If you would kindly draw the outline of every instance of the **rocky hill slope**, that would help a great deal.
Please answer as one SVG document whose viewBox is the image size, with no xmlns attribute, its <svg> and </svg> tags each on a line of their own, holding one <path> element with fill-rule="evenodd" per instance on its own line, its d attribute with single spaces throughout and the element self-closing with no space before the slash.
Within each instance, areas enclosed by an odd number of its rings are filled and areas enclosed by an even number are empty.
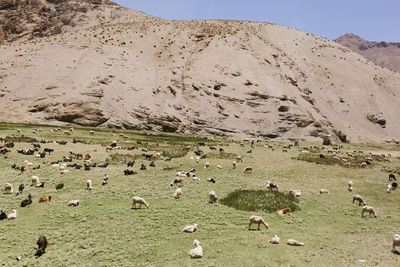
<svg viewBox="0 0 400 267">
<path fill-rule="evenodd" d="M 364 39 L 356 35 L 348 33 L 334 40 L 346 47 L 347 47 L 379 65 L 385 67 L 394 71 L 400 72 L 400 43 L 386 42 L 371 42 Z"/>
<path fill-rule="evenodd" d="M 235 21 L 166 21 L 158 19 L 146 18 L 146 22 L 140 21 L 110 25 L 103 25 L 17 43 L 5 43 L 0 48 L 0 121 L 42 123 L 65 125 L 70 124 L 177 132 L 220 134 L 277 139 L 297 138 L 315 140 L 321 135 L 330 134 L 337 139 L 356 141 L 385 141 L 400 138 L 400 124 L 397 113 L 400 108 L 400 74 L 377 66 L 363 57 L 332 41 L 293 29 L 273 24 Z"/>
<path fill-rule="evenodd" d="M 23 41 L 37 37 L 41 37 L 64 32 L 76 29 L 89 27 L 102 24 L 138 21 L 145 21 L 151 17 L 140 12 L 125 8 L 107 0 L 8 0 L 0 0 L 0 43 L 4 42 Z"/>
</svg>

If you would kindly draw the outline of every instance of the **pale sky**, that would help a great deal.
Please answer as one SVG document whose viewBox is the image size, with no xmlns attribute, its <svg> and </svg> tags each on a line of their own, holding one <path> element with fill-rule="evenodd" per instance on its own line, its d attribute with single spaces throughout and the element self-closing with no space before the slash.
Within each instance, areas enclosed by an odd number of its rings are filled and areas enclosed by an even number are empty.
<svg viewBox="0 0 400 267">
<path fill-rule="evenodd" d="M 330 39 L 334 39 L 348 32 L 357 34 L 370 41 L 387 41 L 400 42 L 400 0 L 113 0 L 119 4 L 155 16 L 171 20 L 229 19 L 234 20 L 244 20 L 270 22 L 280 24 L 325 37 Z"/>
</svg>

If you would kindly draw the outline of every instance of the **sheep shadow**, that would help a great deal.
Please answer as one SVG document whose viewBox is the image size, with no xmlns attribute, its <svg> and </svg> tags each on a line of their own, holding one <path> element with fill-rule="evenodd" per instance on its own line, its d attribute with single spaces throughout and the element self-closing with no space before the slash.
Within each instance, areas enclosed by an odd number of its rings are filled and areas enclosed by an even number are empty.
<svg viewBox="0 0 400 267">
<path fill-rule="evenodd" d="M 248 229 L 248 231 L 261 231 L 261 229 Z"/>
<path fill-rule="evenodd" d="M 144 208 L 134 207 L 132 207 L 131 210 L 144 210 Z"/>
<path fill-rule="evenodd" d="M 400 252 L 397 250 L 392 250 L 392 253 L 396 255 L 400 255 Z"/>
</svg>

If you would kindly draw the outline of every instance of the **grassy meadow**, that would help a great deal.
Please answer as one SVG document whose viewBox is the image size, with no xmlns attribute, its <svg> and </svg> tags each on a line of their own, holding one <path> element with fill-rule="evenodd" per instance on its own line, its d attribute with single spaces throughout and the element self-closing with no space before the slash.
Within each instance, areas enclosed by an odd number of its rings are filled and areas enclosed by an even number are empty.
<svg viewBox="0 0 400 267">
<path fill-rule="evenodd" d="M 400 209 L 400 189 L 387 194 L 388 173 L 383 171 L 399 168 L 400 145 L 343 144 L 340 155 L 345 155 L 345 151 L 362 150 L 367 158 L 368 152 L 392 154 L 389 162 L 376 160 L 366 168 L 336 164 L 319 164 L 298 159 L 301 151 L 315 144 L 300 142 L 300 146 L 282 153 L 282 147 L 289 143 L 257 142 L 251 153 L 245 153 L 252 148 L 247 142 L 243 148 L 239 139 L 215 137 L 152 133 L 122 130 L 78 128 L 68 137 L 62 132 L 50 133 L 51 126 L 4 124 L 0 125 L 0 137 L 18 141 L 6 158 L 0 156 L 0 208 L 10 213 L 15 208 L 18 213 L 17 220 L 0 220 L 0 266 L 7 266 L 372 266 L 400 266 L 400 257 L 390 252 L 393 234 L 399 233 Z M 283 217 L 261 211 L 242 211 L 220 204 L 209 204 L 208 192 L 215 191 L 220 200 L 237 190 L 264 190 L 266 180 L 275 181 L 283 193 L 300 188 L 299 209 Z M 70 151 L 92 155 L 91 162 L 111 164 L 106 168 L 93 168 L 89 171 L 67 168 L 70 172 L 62 175 L 57 167 L 42 164 L 43 161 L 55 161 L 69 155 Z M 55 151 L 43 159 L 16 153 L 18 149 L 34 148 L 27 138 L 21 138 L 16 129 L 21 129 L 25 137 L 47 140 L 67 140 L 66 146 L 55 143 L 40 143 L 41 148 L 51 148 Z M 187 178 L 182 189 L 183 193 L 180 199 L 172 198 L 176 187 L 170 185 L 177 171 L 187 171 L 194 167 L 200 182 Z M 377 212 L 378 218 L 361 218 L 361 207 L 352 204 L 352 194 L 360 194 Z M 260 231 L 248 231 L 250 215 L 261 215 L 269 225 L 268 231 L 262 227 Z M 194 239 L 199 239 L 203 248 L 204 258 L 194 260 L 188 257 Z M 34 257 L 37 247 L 36 242 L 40 235 L 45 235 L 49 243 L 45 254 L 38 258 Z M 150 205 L 149 209 L 131 209 L 133 196 L 143 197 Z M 33 166 L 42 165 L 37 171 L 30 168 L 22 173 L 11 168 L 12 163 L 22 166 L 24 160 L 32 162 Z M 126 160 L 136 159 L 134 169 L 138 175 L 125 176 Z M 115 139 L 121 147 L 136 147 L 132 150 L 123 149 L 106 152 L 106 147 Z M 32 175 L 38 176 L 45 184 L 44 188 L 29 187 Z M 144 148 L 154 155 L 155 167 L 149 167 L 150 161 L 141 156 Z M 199 149 L 209 157 L 198 162 L 189 158 Z M 200 226 L 194 234 L 182 233 L 183 227 L 195 223 Z M 286 245 L 286 240 L 291 238 L 305 243 L 305 247 L 293 247 Z M 29 193 L 33 195 L 33 204 L 21 209 L 20 204 Z M 4 194 L 4 183 L 11 183 L 14 187 L 14 194 Z M 50 203 L 39 203 L 38 198 L 44 195 L 54 195 Z M 238 154 L 244 161 L 234 170 L 231 163 Z M 267 241 L 276 234 L 282 239 L 279 245 L 272 245 Z M 14 195 L 20 183 L 25 183 L 25 191 L 19 196 Z M 80 200 L 79 207 L 68 207 L 67 203 L 75 198 Z M 346 190 L 349 179 L 355 183 L 353 193 Z M 110 177 L 108 184 L 102 187 L 102 177 L 107 173 Z M 86 190 L 87 179 L 93 180 L 93 191 Z M 244 168 L 250 165 L 254 168 L 252 173 L 243 173 Z M 320 188 L 327 188 L 330 194 L 319 195 Z M 224 151 L 210 150 L 209 146 L 223 147 Z M 64 183 L 64 189 L 55 190 L 58 183 Z M 138 170 L 142 163 L 148 168 L 144 171 Z M 207 178 L 215 178 L 216 184 L 207 182 Z M 323 148 L 317 153 L 330 156 Z M 204 169 L 205 162 L 210 162 L 210 169 Z M 41 132 L 33 134 L 33 128 L 40 128 Z M 275 150 L 265 147 L 267 143 L 274 146 Z M 163 155 L 159 159 L 155 156 L 158 151 Z M 78 163 L 83 165 L 83 160 L 72 160 Z M 73 138 L 83 141 L 74 144 Z M 93 136 L 89 134 L 90 129 L 95 131 Z M 217 169 L 218 164 L 224 168 Z"/>
</svg>

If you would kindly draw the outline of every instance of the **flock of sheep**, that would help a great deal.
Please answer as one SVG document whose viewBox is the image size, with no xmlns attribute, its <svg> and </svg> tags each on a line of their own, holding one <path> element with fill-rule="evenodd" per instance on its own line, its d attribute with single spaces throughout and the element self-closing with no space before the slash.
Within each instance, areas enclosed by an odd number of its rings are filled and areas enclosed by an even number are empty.
<svg viewBox="0 0 400 267">
<path fill-rule="evenodd" d="M 200 182 L 200 178 L 197 177 L 195 168 L 188 171 L 179 171 L 170 183 L 171 187 L 178 185 L 173 194 L 173 198 L 178 199 L 182 197 L 183 193 L 183 186 L 186 180 L 191 177 L 194 182 Z M 369 216 L 378 217 L 373 207 L 367 206 L 363 197 L 357 194 L 353 194 L 353 204 L 357 201 L 359 206 L 363 205 L 361 212 L 361 218 L 367 212 Z M 255 223 L 258 231 L 262 225 L 268 230 L 269 226 L 262 217 L 254 215 L 249 218 L 248 230 Z M 203 250 L 199 242 L 196 238 L 193 242 L 194 248 L 189 251 L 190 258 L 199 258 L 203 257 Z M 76 154 L 71 152 L 70 158 L 64 157 L 64 161 L 69 162 L 78 158 L 83 159 L 85 163 L 85 169 L 94 166 L 90 164 L 90 155 L 86 155 L 84 159 L 82 154 Z M 150 207 L 149 203 L 143 198 L 135 195 L 132 199 L 132 209 L 140 209 L 143 204 L 147 208 Z M 47 240 L 45 236 L 41 236 L 37 242 L 38 248 L 35 254 L 38 257 L 44 253 L 47 246 Z M 77 168 L 78 164 L 70 165 L 59 161 L 48 164 L 58 167 L 61 173 L 68 173 L 67 166 L 73 166 Z M 13 209 L 7 216 L 6 211 L 0 210 L 0 220 L 8 219 L 13 220 L 17 218 L 17 210 Z M 35 145 L 36 157 L 40 158 L 44 158 L 46 154 L 54 151 L 46 148 L 43 152 L 39 152 L 40 145 Z M 40 181 L 39 176 L 32 176 L 30 185 L 36 187 L 44 187 L 44 183 Z M 266 181 L 265 190 L 279 190 L 278 183 L 271 181 Z M 182 232 L 186 233 L 194 233 L 198 228 L 198 224 L 184 226 Z M 210 191 L 208 195 L 210 204 L 218 202 L 218 197 L 215 191 Z M 400 235 L 396 234 L 393 238 L 393 242 L 392 251 L 396 253 L 396 246 L 400 246 Z M 10 183 L 4 184 L 4 190 L 6 194 L 14 194 L 14 186 Z M 285 244 L 292 246 L 304 246 L 304 243 L 289 238 Z M 21 201 L 21 207 L 25 207 L 32 204 L 32 197 L 29 193 L 28 198 Z M 232 163 L 232 168 L 237 169 L 239 164 L 243 159 L 238 155 Z M 284 208 L 276 211 L 276 214 L 282 216 L 287 214 L 291 211 L 290 208 Z M 272 244 L 280 244 L 280 236 L 275 235 L 268 241 Z M 50 202 L 53 196 L 41 196 L 38 203 Z M 80 200 L 72 200 L 67 203 L 69 207 L 76 207 L 80 205 Z M 301 190 L 290 190 L 289 193 L 296 197 L 301 197 Z M 397 187 L 397 183 L 388 184 L 387 192 L 389 193 Z M 86 180 L 86 190 L 93 190 L 92 180 Z M 252 173 L 254 167 L 248 166 L 243 169 L 243 173 Z M 25 184 L 20 184 L 16 195 L 22 194 L 25 187 Z M 114 141 L 113 144 L 107 147 L 106 151 L 118 149 Z M 348 181 L 348 191 L 353 192 L 354 182 Z M 17 167 L 14 163 L 13 168 L 22 172 L 27 169 L 25 166 Z M 14 145 L 9 142 L 2 145 L 3 149 L 12 148 Z M 102 186 L 108 183 L 109 175 L 104 174 Z M 201 157 L 197 157 L 191 156 L 190 159 L 200 163 Z M 389 174 L 389 181 L 397 181 L 396 177 L 392 174 Z M 322 188 L 319 194 L 330 194 L 327 189 Z M 283 147 L 283 152 L 287 152 L 293 145 Z M 205 162 L 204 169 L 210 169 L 210 162 Z M 212 183 L 217 183 L 213 177 L 206 180 Z M 71 127 L 70 131 L 66 131 L 65 134 L 69 135 L 74 131 Z M 25 160 L 24 163 L 27 167 L 33 164 Z M 62 131 L 60 128 L 53 128 L 52 132 Z M 128 162 L 128 167 L 133 167 L 134 162 Z M 223 169 L 222 165 L 216 165 L 216 169 Z M 254 148 L 254 141 L 249 141 L 251 147 Z M 125 171 L 125 175 L 129 175 L 134 174 L 129 172 Z M 276 149 L 270 145 L 265 145 L 265 147 Z M 23 153 L 33 154 L 24 149 Z M 95 131 L 90 131 L 90 135 L 94 135 Z M 34 133 L 40 132 L 40 130 L 35 129 Z M 293 146 L 298 146 L 297 140 Z M 156 154 L 161 157 L 161 152 Z M 23 133 L 19 129 L 18 133 Z M 223 152 L 222 147 L 219 152 Z M 8 154 L 3 157 L 8 158 Z M 142 164 L 141 170 L 144 165 Z"/>
</svg>

